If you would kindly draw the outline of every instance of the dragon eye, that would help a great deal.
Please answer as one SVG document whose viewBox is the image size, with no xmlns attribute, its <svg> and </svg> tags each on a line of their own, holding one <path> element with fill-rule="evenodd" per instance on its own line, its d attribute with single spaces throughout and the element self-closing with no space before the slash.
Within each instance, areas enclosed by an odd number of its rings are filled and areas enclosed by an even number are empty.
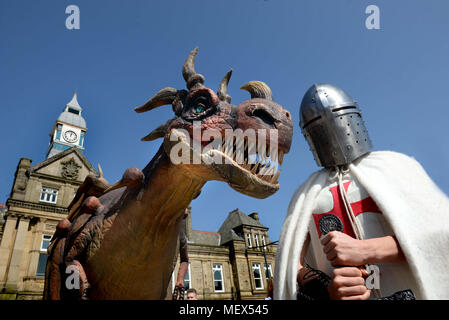
<svg viewBox="0 0 449 320">
<path fill-rule="evenodd" d="M 201 113 L 205 111 L 205 109 L 204 105 L 200 104 L 199 104 L 197 105 L 196 105 L 194 109 L 197 114 Z"/>
<path fill-rule="evenodd" d="M 202 92 L 198 92 L 187 101 L 187 107 L 183 113 L 183 118 L 190 120 L 196 120 L 201 119 L 209 115 L 214 112 L 215 108 L 211 105 L 210 101 L 210 97 L 204 94 L 199 95 Z"/>
</svg>

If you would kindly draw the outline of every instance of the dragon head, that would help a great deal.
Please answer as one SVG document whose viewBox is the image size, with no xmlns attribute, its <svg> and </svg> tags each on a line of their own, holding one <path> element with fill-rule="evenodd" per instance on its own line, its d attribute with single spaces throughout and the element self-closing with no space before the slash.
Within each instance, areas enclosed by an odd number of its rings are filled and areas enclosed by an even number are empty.
<svg viewBox="0 0 449 320">
<path fill-rule="evenodd" d="M 175 116 L 143 138 L 142 141 L 150 141 L 160 138 L 164 139 L 164 148 L 172 163 L 179 166 L 197 176 L 201 176 L 206 180 L 218 180 L 227 182 L 236 191 L 258 198 L 265 198 L 275 193 L 279 188 L 278 178 L 284 154 L 289 152 L 292 136 L 292 121 L 290 113 L 278 104 L 274 102 L 270 88 L 264 82 L 250 81 L 241 88 L 251 93 L 251 98 L 237 106 L 230 103 L 232 98 L 226 91 L 233 70 L 228 72 L 220 83 L 217 93 L 204 86 L 204 76 L 195 71 L 194 64 L 198 49 L 196 47 L 189 55 L 184 64 L 182 73 L 187 85 L 187 90 L 179 90 L 172 88 L 163 88 L 143 105 L 135 108 L 135 112 L 142 113 L 164 105 L 171 105 Z"/>
</svg>

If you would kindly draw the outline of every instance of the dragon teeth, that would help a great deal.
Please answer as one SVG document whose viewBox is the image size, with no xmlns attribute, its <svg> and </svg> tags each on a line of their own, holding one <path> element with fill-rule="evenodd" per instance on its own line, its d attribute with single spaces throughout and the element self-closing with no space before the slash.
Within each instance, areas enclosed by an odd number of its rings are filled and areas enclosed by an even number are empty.
<svg viewBox="0 0 449 320">
<path fill-rule="evenodd" d="M 270 167 L 266 166 L 265 166 L 259 171 L 259 175 L 264 176 L 266 176 L 270 170 Z"/>
<path fill-rule="evenodd" d="M 255 174 L 256 174 L 257 170 L 260 165 L 260 163 L 256 163 L 251 170 L 252 173 Z"/>
<path fill-rule="evenodd" d="M 249 171 L 263 180 L 273 184 L 276 183 L 280 175 L 280 171 L 279 168 L 283 161 L 284 154 L 282 151 L 276 152 L 275 150 L 271 150 L 269 145 L 266 146 L 266 153 L 260 152 L 250 154 L 249 148 L 253 149 L 245 138 L 244 140 L 239 139 L 238 145 L 237 143 L 237 139 L 233 139 L 233 142 L 224 140 L 222 144 L 222 152 L 228 155 L 243 168 Z M 240 153 L 243 151 L 243 155 Z M 243 150 L 241 150 L 242 146 Z"/>
<path fill-rule="evenodd" d="M 284 153 L 281 151 L 279 151 L 279 163 L 282 164 L 283 160 Z"/>
<path fill-rule="evenodd" d="M 276 183 L 280 175 L 281 171 L 278 171 L 273 177 L 271 180 L 271 183 Z"/>
</svg>

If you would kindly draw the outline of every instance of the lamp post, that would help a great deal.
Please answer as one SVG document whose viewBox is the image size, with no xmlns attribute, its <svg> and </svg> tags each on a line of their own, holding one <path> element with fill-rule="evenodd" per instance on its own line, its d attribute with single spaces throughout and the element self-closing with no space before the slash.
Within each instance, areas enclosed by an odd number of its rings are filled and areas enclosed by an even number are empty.
<svg viewBox="0 0 449 320">
<path fill-rule="evenodd" d="M 274 244 L 278 243 L 278 239 L 277 241 L 271 242 L 267 244 L 262 245 L 254 247 L 252 247 L 253 249 L 262 248 L 265 264 L 264 269 L 265 267 L 265 276 L 267 282 L 269 277 L 268 272 L 268 265 L 266 256 L 265 247 L 267 247 Z"/>
</svg>

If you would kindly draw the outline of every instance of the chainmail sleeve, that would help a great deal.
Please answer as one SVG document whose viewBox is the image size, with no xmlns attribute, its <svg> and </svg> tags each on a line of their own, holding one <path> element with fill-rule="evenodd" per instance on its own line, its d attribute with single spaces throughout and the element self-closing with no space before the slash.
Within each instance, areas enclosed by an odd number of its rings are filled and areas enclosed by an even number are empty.
<svg viewBox="0 0 449 320">
<path fill-rule="evenodd" d="M 188 252 L 187 247 L 188 247 L 187 242 L 187 236 L 185 230 L 186 223 L 186 219 L 183 219 L 182 223 L 181 224 L 181 229 L 179 235 L 179 249 L 180 259 L 180 263 L 187 262 L 189 262 Z"/>
</svg>

